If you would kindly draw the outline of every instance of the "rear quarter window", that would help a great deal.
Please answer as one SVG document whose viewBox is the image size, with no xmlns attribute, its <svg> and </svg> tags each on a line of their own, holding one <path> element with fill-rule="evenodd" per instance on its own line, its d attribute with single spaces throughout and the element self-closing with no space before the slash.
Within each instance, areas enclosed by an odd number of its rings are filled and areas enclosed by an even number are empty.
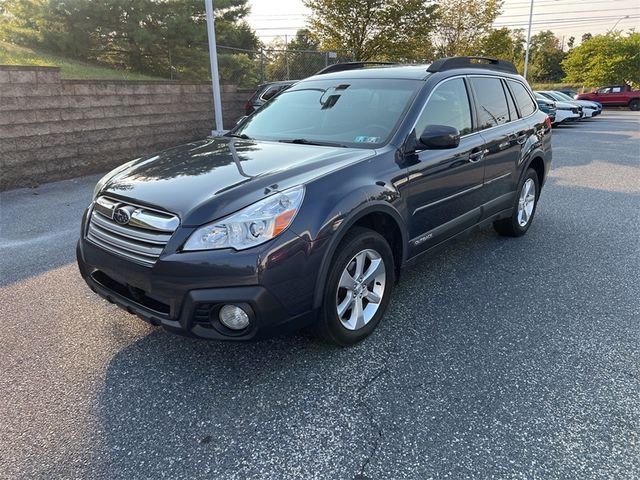
<svg viewBox="0 0 640 480">
<path fill-rule="evenodd" d="M 519 82 L 508 80 L 509 86 L 514 96 L 515 100 L 520 112 L 521 117 L 525 117 L 531 115 L 536 109 L 536 105 L 533 99 L 532 99 L 525 86 Z"/>
</svg>

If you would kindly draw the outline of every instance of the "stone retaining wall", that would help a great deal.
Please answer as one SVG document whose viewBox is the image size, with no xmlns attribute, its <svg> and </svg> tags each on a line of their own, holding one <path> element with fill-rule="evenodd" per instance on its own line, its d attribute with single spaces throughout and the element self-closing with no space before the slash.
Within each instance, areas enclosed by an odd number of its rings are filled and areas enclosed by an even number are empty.
<svg viewBox="0 0 640 480">
<path fill-rule="evenodd" d="M 141 155 L 204 137 L 214 128 L 211 83 L 158 81 L 118 81 L 60 80 L 58 67 L 0 66 L 0 190 L 25 186 L 104 171 Z M 250 95 L 248 91 L 239 91 L 233 86 L 221 86 L 225 128 L 230 128 L 243 113 L 243 104 Z"/>
</svg>

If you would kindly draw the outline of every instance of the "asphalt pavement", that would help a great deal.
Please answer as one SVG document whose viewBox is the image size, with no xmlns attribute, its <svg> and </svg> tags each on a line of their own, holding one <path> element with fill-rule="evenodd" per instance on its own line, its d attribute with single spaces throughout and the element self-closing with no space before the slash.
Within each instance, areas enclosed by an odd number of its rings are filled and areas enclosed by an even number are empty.
<svg viewBox="0 0 640 480">
<path fill-rule="evenodd" d="M 144 323 L 94 295 L 80 279 L 73 257 L 82 209 L 89 203 L 96 176 L 0 193 L 0 478 L 175 479 L 640 479 L 640 113 L 606 110 L 601 117 L 553 131 L 554 164 L 532 227 L 523 239 L 502 238 L 488 228 L 405 270 L 386 316 L 375 335 L 354 348 L 330 348 L 303 334 L 251 344 L 218 343 L 178 337 Z"/>
</svg>

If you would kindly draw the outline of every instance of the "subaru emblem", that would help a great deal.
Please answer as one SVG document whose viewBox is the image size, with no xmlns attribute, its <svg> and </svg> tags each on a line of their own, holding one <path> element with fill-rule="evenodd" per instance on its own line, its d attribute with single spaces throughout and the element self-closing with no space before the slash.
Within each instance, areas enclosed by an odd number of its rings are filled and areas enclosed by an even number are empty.
<svg viewBox="0 0 640 480">
<path fill-rule="evenodd" d="M 114 211 L 113 215 L 113 219 L 119 224 L 123 225 L 127 225 L 131 219 L 131 215 L 129 211 L 126 207 L 119 207 Z"/>
</svg>

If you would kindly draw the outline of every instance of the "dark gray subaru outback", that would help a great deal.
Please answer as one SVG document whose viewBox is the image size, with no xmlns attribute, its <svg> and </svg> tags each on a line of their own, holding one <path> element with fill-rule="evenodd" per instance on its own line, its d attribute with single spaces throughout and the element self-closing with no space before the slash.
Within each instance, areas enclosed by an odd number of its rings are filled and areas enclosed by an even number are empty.
<svg viewBox="0 0 640 480">
<path fill-rule="evenodd" d="M 249 340 L 310 326 L 323 338 L 343 346 L 355 343 L 369 335 L 381 321 L 402 267 L 410 260 L 478 227 L 490 224 L 501 234 L 518 237 L 529 229 L 551 161 L 550 120 L 538 108 L 530 88 L 511 63 L 490 59 L 464 57 L 439 60 L 430 65 L 370 67 L 351 63 L 299 82 L 222 137 L 206 139 L 135 160 L 115 169 L 100 181 L 84 217 L 77 254 L 80 270 L 91 290 L 145 320 L 183 334 L 212 339 Z"/>
</svg>

